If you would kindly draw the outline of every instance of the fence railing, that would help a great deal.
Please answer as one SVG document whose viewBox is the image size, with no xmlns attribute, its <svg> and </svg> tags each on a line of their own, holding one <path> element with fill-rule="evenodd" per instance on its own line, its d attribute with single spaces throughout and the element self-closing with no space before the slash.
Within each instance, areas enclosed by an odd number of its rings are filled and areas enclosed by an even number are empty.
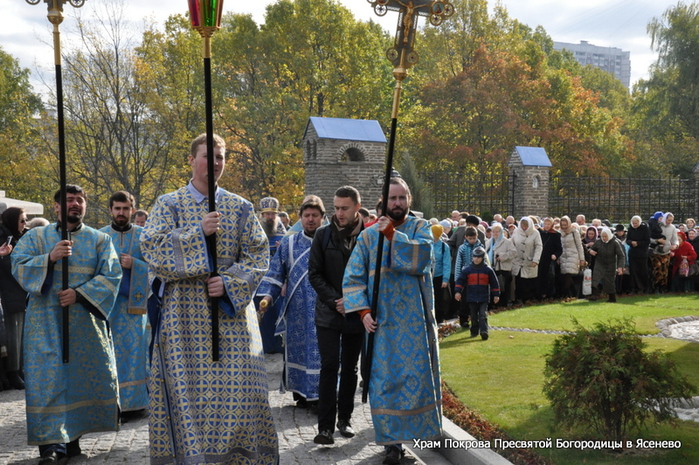
<svg viewBox="0 0 699 465">
<path fill-rule="evenodd" d="M 608 219 L 613 223 L 628 223 L 632 215 L 639 215 L 644 221 L 656 211 L 673 212 L 676 222 L 682 222 L 689 217 L 696 217 L 698 208 L 697 197 L 699 192 L 695 179 L 665 178 L 618 178 L 561 176 L 551 178 L 549 186 L 549 213 L 558 216 L 565 214 L 572 215 L 585 214 L 588 220 L 593 218 Z"/>
<path fill-rule="evenodd" d="M 683 179 L 674 177 L 660 178 L 625 178 L 550 176 L 548 194 L 549 216 L 569 215 L 574 220 L 576 215 L 583 213 L 589 222 L 592 218 L 608 219 L 613 223 L 628 223 L 633 215 L 639 215 L 644 221 L 656 211 L 673 212 L 676 222 L 683 222 L 686 218 L 699 216 L 699 183 L 693 179 Z M 486 217 L 496 213 L 504 215 L 512 214 L 515 196 L 513 175 L 498 173 L 458 173 L 441 171 L 426 174 L 426 182 L 433 190 L 435 213 L 438 217 L 448 217 L 452 210 L 467 211 Z"/>
<path fill-rule="evenodd" d="M 466 174 L 450 172 L 435 172 L 426 174 L 426 182 L 431 188 L 433 193 L 435 213 L 440 218 L 448 217 L 453 210 L 474 212 L 482 216 L 487 216 L 512 210 L 509 191 L 511 187 L 510 180 L 511 176 L 507 174 L 491 173 Z"/>
</svg>

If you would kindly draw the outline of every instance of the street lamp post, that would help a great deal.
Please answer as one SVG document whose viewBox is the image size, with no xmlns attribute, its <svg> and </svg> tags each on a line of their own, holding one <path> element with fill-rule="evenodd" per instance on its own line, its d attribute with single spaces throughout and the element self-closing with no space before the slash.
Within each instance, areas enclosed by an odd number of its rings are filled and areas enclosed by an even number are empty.
<svg viewBox="0 0 699 465">
<path fill-rule="evenodd" d="M 408 69 L 419 61 L 419 56 L 414 50 L 415 35 L 417 31 L 418 17 L 423 16 L 428 17 L 431 24 L 437 26 L 442 23 L 444 18 L 450 16 L 455 12 L 450 0 L 367 0 L 372 6 L 377 15 L 384 16 L 389 10 L 399 12 L 398 24 L 394 44 L 386 52 L 386 57 L 394 66 L 393 75 L 396 81 L 393 99 L 391 125 L 382 193 L 382 204 L 385 212 L 388 199 L 390 180 L 393 169 L 393 159 L 396 136 L 398 113 L 403 81 L 408 75 Z M 384 234 L 379 234 L 377 256 L 371 303 L 371 317 L 376 320 L 377 312 L 384 238 Z M 369 333 L 367 346 L 366 361 L 362 366 L 362 376 L 364 380 L 362 395 L 362 403 L 367 401 L 373 353 L 373 341 L 374 333 Z"/>
<path fill-rule="evenodd" d="M 223 4 L 223 0 L 189 0 L 189 8 L 192 27 L 199 32 L 203 39 L 203 55 L 205 82 L 206 128 L 207 142 L 207 165 L 209 212 L 216 212 L 216 201 L 215 197 L 216 183 L 214 176 L 214 143 L 211 71 L 211 38 L 214 32 L 220 28 Z M 219 361 L 219 319 L 218 298 L 211 296 L 212 322 L 212 361 Z M 217 266 L 216 233 L 207 236 L 207 245 L 212 261 L 212 276 L 218 276 Z"/>
<path fill-rule="evenodd" d="M 66 191 L 66 162 L 62 79 L 60 33 L 59 27 L 63 20 L 63 6 L 66 2 L 76 8 L 83 7 L 85 0 L 43 0 L 47 4 L 48 12 L 47 16 L 49 21 L 53 26 L 54 57 L 56 81 L 57 113 L 59 151 L 60 197 L 61 214 L 60 219 L 62 240 L 68 240 L 67 222 Z M 65 306 L 62 310 L 62 353 L 63 363 L 69 363 L 69 307 Z M 62 260 L 62 287 L 64 291 L 69 288 L 69 258 L 65 256 Z M 32 5 L 38 5 L 41 0 L 25 0 Z"/>
</svg>

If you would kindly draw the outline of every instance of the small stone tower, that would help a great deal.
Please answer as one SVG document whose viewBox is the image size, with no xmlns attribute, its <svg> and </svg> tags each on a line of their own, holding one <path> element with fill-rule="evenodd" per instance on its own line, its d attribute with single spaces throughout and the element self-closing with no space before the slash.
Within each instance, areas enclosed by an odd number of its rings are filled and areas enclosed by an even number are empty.
<svg viewBox="0 0 699 465">
<path fill-rule="evenodd" d="M 373 208 L 381 195 L 381 187 L 385 166 L 386 138 L 378 122 L 374 120 L 365 120 L 311 117 L 308 122 L 304 133 L 303 142 L 305 173 L 305 193 L 317 195 L 322 199 L 329 216 L 333 213 L 333 202 L 334 192 L 343 185 L 350 185 L 358 189 L 361 195 L 363 206 L 369 209 Z"/>
<path fill-rule="evenodd" d="M 544 149 L 539 147 L 528 147 L 516 146 L 508 163 L 510 174 L 509 204 L 513 206 L 513 216 L 517 219 L 525 215 L 547 216 L 549 208 L 549 183 L 551 162 Z"/>
</svg>

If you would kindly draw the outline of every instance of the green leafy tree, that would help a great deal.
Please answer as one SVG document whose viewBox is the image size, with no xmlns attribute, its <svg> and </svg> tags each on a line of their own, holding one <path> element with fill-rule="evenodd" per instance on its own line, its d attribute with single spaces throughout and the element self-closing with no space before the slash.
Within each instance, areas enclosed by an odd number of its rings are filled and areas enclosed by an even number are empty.
<svg viewBox="0 0 699 465">
<path fill-rule="evenodd" d="M 574 318 L 575 331 L 557 338 L 550 353 L 546 355 L 544 394 L 550 400 L 556 422 L 570 426 L 583 426 L 603 438 L 621 441 L 650 421 L 667 422 L 675 418 L 673 407 L 679 399 L 689 399 L 697 390 L 679 373 L 673 361 L 659 351 L 645 352 L 646 345 L 636 333 L 634 324 L 629 320 L 598 323 L 589 328 L 584 328 Z"/>
<path fill-rule="evenodd" d="M 638 81 L 634 89 L 631 125 L 636 145 L 635 155 L 642 169 L 662 175 L 670 174 L 691 177 L 691 171 L 696 163 L 696 153 L 699 146 L 699 83 L 696 78 L 699 67 L 699 6 L 695 3 L 678 2 L 675 6 L 668 8 L 660 18 L 654 18 L 648 25 L 652 46 L 658 53 L 658 59 L 650 70 L 650 79 Z"/>
<path fill-rule="evenodd" d="M 29 81 L 29 70 L 21 68 L 18 60 L 0 48 L 0 166 L 0 189 L 5 190 L 7 196 L 43 203 L 46 199 L 41 188 L 43 180 L 50 179 L 53 160 L 37 147 L 37 130 L 42 123 L 41 116 L 47 117 L 39 96 L 35 94 Z"/>
<path fill-rule="evenodd" d="M 412 209 L 423 213 L 423 217 L 428 219 L 434 216 L 434 201 L 431 189 L 420 175 L 410 154 L 406 152 L 402 154 L 397 165 L 398 170 L 401 176 L 406 182 L 410 188 L 412 197 Z"/>
</svg>

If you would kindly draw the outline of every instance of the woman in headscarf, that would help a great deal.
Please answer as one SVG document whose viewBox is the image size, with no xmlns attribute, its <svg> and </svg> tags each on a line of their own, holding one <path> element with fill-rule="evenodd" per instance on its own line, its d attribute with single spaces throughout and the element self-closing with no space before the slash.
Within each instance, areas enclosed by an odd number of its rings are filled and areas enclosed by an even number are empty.
<svg viewBox="0 0 699 465">
<path fill-rule="evenodd" d="M 614 238 L 614 235 L 608 227 L 603 227 L 600 237 L 590 249 L 590 254 L 595 257 L 595 265 L 592 275 L 592 288 L 593 296 L 591 300 L 596 300 L 599 296 L 600 290 L 608 294 L 608 302 L 616 302 L 615 276 L 623 274 L 625 263 L 625 254 L 619 241 Z"/>
<path fill-rule="evenodd" d="M 589 226 L 586 230 L 582 240 L 582 244 L 585 255 L 585 259 L 590 269 L 594 269 L 595 257 L 589 253 L 591 248 L 599 238 L 599 233 L 597 227 L 593 226 Z"/>
<path fill-rule="evenodd" d="M 555 293 L 556 271 L 556 262 L 562 253 L 561 234 L 553 228 L 554 223 L 552 218 L 548 217 L 543 220 L 543 228 L 538 231 L 542 240 L 542 250 L 541 259 L 538 266 L 538 298 L 543 299 L 549 297 L 553 297 Z"/>
<path fill-rule="evenodd" d="M 656 292 L 666 292 L 668 287 L 671 257 L 671 253 L 675 251 L 679 245 L 677 234 L 677 230 L 673 224 L 674 216 L 671 212 L 667 212 L 658 221 L 662 236 L 656 240 L 657 244 L 652 253 L 651 258 L 653 281 Z"/>
<path fill-rule="evenodd" d="M 641 294 L 647 292 L 649 285 L 648 262 L 648 255 L 650 243 L 650 231 L 647 224 L 643 222 L 640 216 L 636 215 L 631 218 L 630 225 L 627 234 L 626 242 L 629 247 L 629 252 L 628 256 L 631 292 Z"/>
<path fill-rule="evenodd" d="M 672 277 L 672 288 L 673 292 L 688 292 L 691 286 L 690 285 L 692 282 L 688 275 L 683 277 L 679 272 L 683 261 L 687 260 L 687 266 L 690 267 L 696 262 L 697 255 L 692 244 L 686 240 L 686 235 L 681 231 L 677 233 L 679 243 L 677 249 L 673 252 Z"/>
<path fill-rule="evenodd" d="M 521 218 L 519 225 L 514 234 L 512 239 L 516 250 L 516 255 L 513 262 L 512 275 L 515 276 L 516 295 L 518 300 L 525 302 L 531 300 L 535 297 L 537 289 L 538 266 L 542 253 L 543 247 L 540 235 L 533 225 L 534 223 L 530 217 L 526 216 Z"/>
<path fill-rule="evenodd" d="M 511 286 L 513 261 L 517 254 L 515 247 L 512 241 L 504 235 L 502 223 L 494 223 L 491 227 L 492 236 L 487 242 L 486 248 L 489 262 L 496 273 L 500 284 L 500 306 L 506 306 L 512 299 Z"/>
<path fill-rule="evenodd" d="M 22 369 L 22 342 L 27 293 L 17 282 L 11 273 L 11 263 L 12 257 L 10 249 L 9 255 L 0 257 L 0 297 L 3 306 L 5 326 L 7 335 L 7 378 L 11 386 L 16 389 L 24 389 L 24 385 Z M 12 250 L 26 231 L 27 214 L 23 209 L 16 207 L 9 207 L 2 214 L 2 225 L 0 225 L 0 245 L 9 242 Z"/>
<path fill-rule="evenodd" d="M 580 272 L 586 265 L 585 256 L 577 224 L 571 222 L 569 216 L 563 216 L 560 220 L 560 229 L 562 248 L 562 252 L 559 258 L 562 288 L 560 292 L 562 297 L 577 297 L 579 293 L 576 282 Z"/>
</svg>

